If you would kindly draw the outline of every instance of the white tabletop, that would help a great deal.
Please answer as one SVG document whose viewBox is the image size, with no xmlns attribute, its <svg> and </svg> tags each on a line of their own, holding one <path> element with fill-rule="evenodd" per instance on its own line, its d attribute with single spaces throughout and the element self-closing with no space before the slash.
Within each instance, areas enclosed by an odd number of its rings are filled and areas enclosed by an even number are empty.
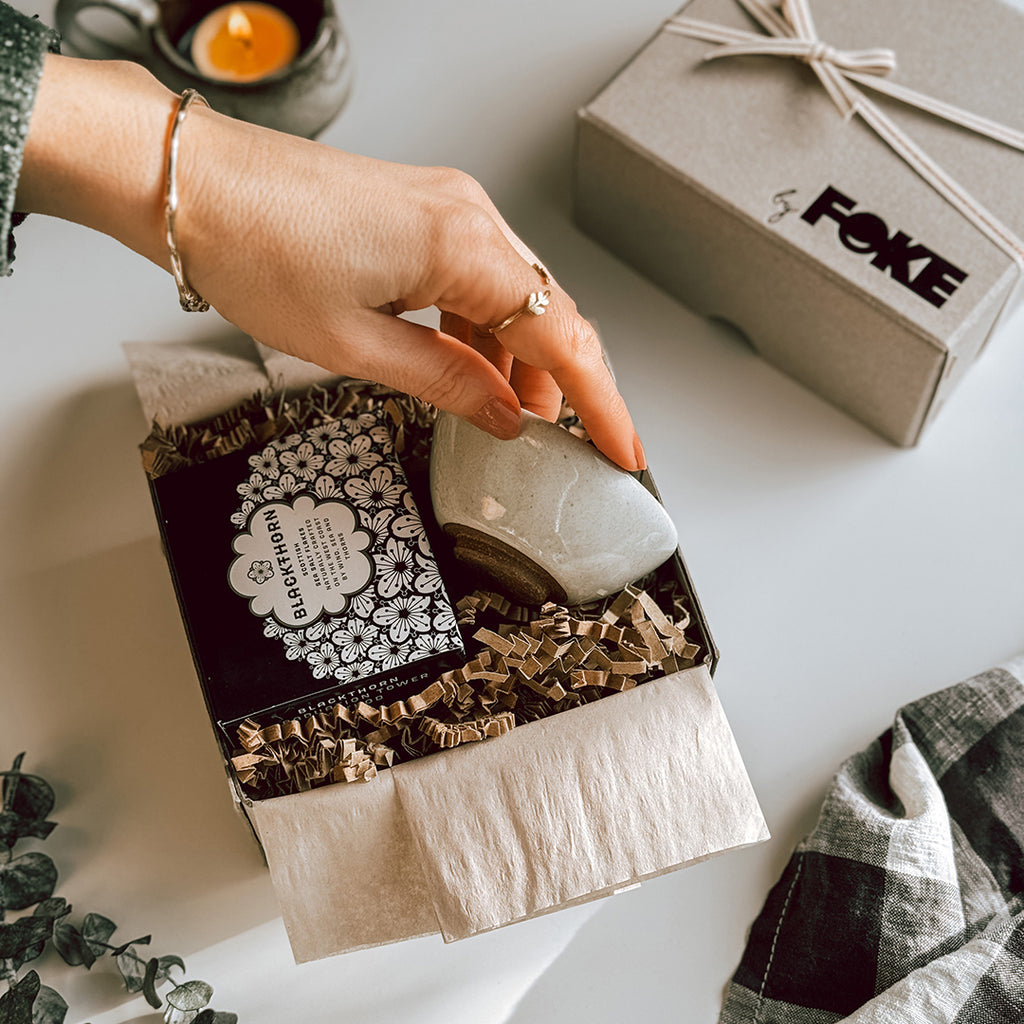
<svg viewBox="0 0 1024 1024">
<path fill-rule="evenodd" d="M 147 432 L 119 348 L 124 341 L 206 338 L 231 330 L 215 318 L 180 314 L 170 278 L 115 243 L 77 227 L 35 216 L 21 228 L 15 276 L 0 283 L 4 331 L 2 501 L 0 757 L 28 750 L 26 765 L 55 784 L 59 827 L 43 847 L 61 867 L 58 895 L 118 921 L 124 938 L 152 931 L 154 953 L 177 953 L 218 991 L 213 1003 L 249 1022 L 538 1022 L 712 1022 L 750 923 L 796 841 L 812 826 L 825 785 L 838 763 L 887 728 L 898 705 L 1005 660 L 1024 647 L 1024 314 L 1002 329 L 916 450 L 895 449 L 764 363 L 735 336 L 694 316 L 576 229 L 569 215 L 573 114 L 674 9 L 675 0 L 596 5 L 578 0 L 524 0 L 516 4 L 373 2 L 342 5 L 357 61 L 357 87 L 348 109 L 324 138 L 333 145 L 401 162 L 455 165 L 473 173 L 601 329 L 722 654 L 717 686 L 773 834 L 772 841 L 650 882 L 612 899 L 456 944 L 421 940 L 295 967 L 264 866 L 246 829 L 234 814 L 184 637 L 135 446 Z M 42 970 L 74 1005 L 68 1022 L 153 1021 L 141 1000 L 123 1003 L 111 967 L 70 970 L 49 962 Z M 52 3 L 15 3 L 50 20 Z"/>
</svg>

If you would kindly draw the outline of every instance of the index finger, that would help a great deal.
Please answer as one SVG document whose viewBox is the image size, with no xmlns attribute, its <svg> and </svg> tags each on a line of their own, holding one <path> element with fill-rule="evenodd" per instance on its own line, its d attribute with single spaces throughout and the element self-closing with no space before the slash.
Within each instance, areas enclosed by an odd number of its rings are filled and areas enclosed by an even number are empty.
<svg viewBox="0 0 1024 1024">
<path fill-rule="evenodd" d="M 459 245 L 455 262 L 459 265 L 450 293 L 441 297 L 438 306 L 484 327 L 498 325 L 525 305 L 533 292 L 549 291 L 548 305 L 541 315 L 524 314 L 495 335 L 507 351 L 520 362 L 550 375 L 579 416 L 598 449 L 623 468 L 636 471 L 647 467 L 644 452 L 628 411 L 605 362 L 601 343 L 592 326 L 578 312 L 574 302 L 550 275 L 525 243 L 512 231 L 484 190 L 475 188 L 471 203 L 487 214 L 491 236 L 488 246 Z"/>
<path fill-rule="evenodd" d="M 495 366 L 510 383 L 523 408 L 552 421 L 557 419 L 562 403 L 562 391 L 548 373 L 520 360 L 514 360 L 512 355 L 492 332 L 453 313 L 443 312 L 440 321 L 441 331 L 476 350 Z"/>
<path fill-rule="evenodd" d="M 606 364 L 601 343 L 593 327 L 580 316 L 569 296 L 552 281 L 548 308 L 541 317 L 524 316 L 498 334 L 502 344 L 518 359 L 550 374 L 580 418 L 597 447 L 619 465 L 632 470 L 645 468 L 646 462 L 642 446 L 634 428 L 631 417 Z"/>
<path fill-rule="evenodd" d="M 527 264 L 518 245 L 514 245 L 494 218 L 490 226 L 491 236 L 485 245 L 459 245 L 446 287 L 441 289 L 435 303 L 443 310 L 492 328 L 502 346 L 518 360 L 550 375 L 582 420 L 593 442 L 606 456 L 631 472 L 646 467 L 644 452 L 627 409 L 604 360 L 602 346 L 592 326 L 579 315 L 572 300 L 538 263 Z M 537 304 L 531 301 L 537 292 L 548 293 L 546 306 L 536 313 Z"/>
</svg>

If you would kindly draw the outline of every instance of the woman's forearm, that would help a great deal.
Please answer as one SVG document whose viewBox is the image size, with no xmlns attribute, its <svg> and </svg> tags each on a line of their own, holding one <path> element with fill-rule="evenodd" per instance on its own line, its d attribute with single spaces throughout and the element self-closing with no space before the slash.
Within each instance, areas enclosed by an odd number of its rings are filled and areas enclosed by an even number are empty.
<svg viewBox="0 0 1024 1024">
<path fill-rule="evenodd" d="M 175 97 L 140 67 L 127 62 L 99 62 L 47 55 L 33 113 L 16 195 L 16 208 L 23 212 L 44 213 L 70 220 L 109 234 L 160 265 L 168 266 L 163 237 L 163 168 L 165 140 Z"/>
<path fill-rule="evenodd" d="M 563 392 L 579 413 L 598 447 L 626 469 L 643 467 L 644 456 L 624 405 L 605 365 L 599 340 L 572 302 L 509 229 L 477 182 L 452 169 L 412 167 L 375 160 L 231 119 L 200 105 L 192 105 L 179 138 L 177 242 L 189 282 L 218 311 L 256 339 L 340 373 L 380 381 L 461 415 L 501 437 L 517 434 L 521 406 L 553 419 Z M 16 198 L 18 210 L 55 215 L 110 235 L 166 269 L 170 266 L 164 222 L 166 149 L 177 97 L 135 64 L 47 56 L 31 121 Z M 485 325 L 500 325 L 532 295 L 544 289 L 551 299 L 543 315 L 520 317 L 497 337 Z M 443 332 L 398 319 L 393 313 L 432 305 L 448 313 Z"/>
</svg>

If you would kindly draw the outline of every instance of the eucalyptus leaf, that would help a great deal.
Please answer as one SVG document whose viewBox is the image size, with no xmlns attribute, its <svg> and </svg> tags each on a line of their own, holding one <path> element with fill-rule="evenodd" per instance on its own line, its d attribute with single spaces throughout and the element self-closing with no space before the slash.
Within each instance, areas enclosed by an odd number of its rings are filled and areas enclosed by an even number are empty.
<svg viewBox="0 0 1024 1024">
<path fill-rule="evenodd" d="M 0 865 L 0 908 L 15 910 L 24 909 L 49 897 L 52 893 L 57 880 L 57 871 L 53 861 L 43 853 L 31 852 L 14 859 L 5 864 Z"/>
<path fill-rule="evenodd" d="M 40 820 L 45 819 L 53 809 L 55 801 L 53 790 L 45 780 L 37 776 L 22 774 L 15 769 L 0 773 L 2 779 L 3 809 L 14 812 L 26 818 Z"/>
<path fill-rule="evenodd" d="M 0 959 L 14 959 L 25 949 L 45 940 L 50 936 L 53 924 L 52 919 L 32 917 L 24 917 L 10 923 L 0 924 Z"/>
<path fill-rule="evenodd" d="M 188 1011 L 193 1011 L 206 1007 L 213 995 L 214 990 L 208 983 L 198 980 L 183 982 L 173 989 L 166 997 L 169 1004 L 177 1009 Z"/>
<path fill-rule="evenodd" d="M 19 969 L 25 963 L 42 955 L 47 942 L 52 936 L 52 931 L 59 919 L 68 915 L 72 909 L 62 897 L 51 897 L 38 904 L 33 911 L 33 918 L 24 918 L 20 920 L 37 921 L 36 934 L 37 942 L 33 945 L 26 948 L 13 958 L 15 969 Z"/>
<path fill-rule="evenodd" d="M 57 824 L 53 822 L 25 817 L 13 811 L 0 811 L 0 844 L 10 849 L 18 839 L 29 837 L 45 839 Z"/>
<path fill-rule="evenodd" d="M 107 948 L 106 944 L 117 928 L 115 923 L 102 915 L 94 913 L 88 913 L 83 920 L 81 932 L 83 938 L 95 957 L 102 956 Z"/>
<path fill-rule="evenodd" d="M 68 1005 L 62 997 L 53 989 L 46 986 L 41 986 L 33 1007 L 32 1024 L 63 1024 L 68 1010 Z"/>
<path fill-rule="evenodd" d="M 59 954 L 69 966 L 83 965 L 88 969 L 96 962 L 96 956 L 88 943 L 77 928 L 59 920 L 54 926 L 53 937 L 53 943 Z"/>
<path fill-rule="evenodd" d="M 18 955 L 10 961 L 17 972 L 26 963 L 36 959 L 42 955 L 46 946 L 45 940 L 26 948 Z"/>
<path fill-rule="evenodd" d="M 145 970 L 145 963 L 129 949 L 114 954 L 116 963 L 124 981 L 126 989 L 129 993 L 135 994 L 142 990 Z"/>
<path fill-rule="evenodd" d="M 38 904 L 33 911 L 33 915 L 37 917 L 45 917 L 54 920 L 65 916 L 70 913 L 72 908 L 63 897 L 51 897 Z"/>
<path fill-rule="evenodd" d="M 161 975 L 171 980 L 171 967 L 178 967 L 184 973 L 186 969 L 184 961 L 179 956 L 173 955 L 166 955 L 159 958 L 159 964 Z"/>
<path fill-rule="evenodd" d="M 142 985 L 142 991 L 147 1002 L 155 1009 L 159 1008 L 162 1004 L 162 1000 L 156 991 L 156 987 L 157 977 L 160 966 L 159 958 L 153 957 L 146 964 Z"/>
<path fill-rule="evenodd" d="M 45 917 L 25 917 L 7 924 L 0 924 L 0 958 L 8 960 L 13 971 L 17 972 L 26 963 L 39 957 L 43 951 L 52 931 L 53 919 Z"/>
<path fill-rule="evenodd" d="M 29 971 L 20 981 L 11 986 L 5 994 L 0 997 L 0 1024 L 32 1024 L 33 1020 L 32 1006 L 40 989 L 40 980 L 38 974 L 34 971 Z"/>
<path fill-rule="evenodd" d="M 117 957 L 123 954 L 133 946 L 138 944 L 147 945 L 151 942 L 151 935 L 147 935 L 129 941 L 111 950 L 111 956 Z"/>
</svg>

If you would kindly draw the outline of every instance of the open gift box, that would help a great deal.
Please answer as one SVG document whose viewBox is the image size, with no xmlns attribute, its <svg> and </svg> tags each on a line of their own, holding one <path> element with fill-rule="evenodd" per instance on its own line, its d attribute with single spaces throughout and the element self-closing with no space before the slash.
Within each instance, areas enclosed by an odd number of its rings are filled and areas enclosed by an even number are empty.
<svg viewBox="0 0 1024 1024">
<path fill-rule="evenodd" d="M 376 772 L 373 781 L 317 785 L 296 793 L 253 792 L 230 767 L 247 763 L 232 727 L 240 704 L 224 705 L 226 660 L 242 647 L 224 629 L 221 653 L 212 653 L 209 620 L 219 622 L 217 607 L 254 618 L 266 612 L 240 598 L 262 585 L 229 580 L 241 532 L 259 516 L 249 509 L 226 530 L 220 548 L 206 546 L 186 507 L 221 502 L 215 521 L 244 494 L 220 468 L 261 449 L 269 438 L 304 428 L 293 412 L 316 405 L 307 395 L 291 406 L 283 396 L 307 369 L 277 355 L 262 356 L 247 338 L 232 347 L 133 345 L 127 351 L 145 413 L 157 425 L 143 449 L 161 529 L 200 680 L 238 805 L 264 850 L 297 962 L 437 932 L 448 942 L 592 899 L 727 850 L 767 839 L 765 823 L 711 680 L 717 654 L 679 553 L 656 573 L 686 609 L 687 637 L 664 664 L 689 666 L 669 673 L 648 672 L 637 686 L 616 684 L 618 692 L 529 720 L 494 738 L 406 758 Z M 429 445 L 429 434 L 410 421 L 398 426 L 411 444 L 403 461 L 424 525 L 431 525 L 429 495 L 423 492 L 416 445 Z M 247 673 L 287 668 L 278 639 L 268 632 L 255 663 L 247 650 Z M 439 567 L 464 622 L 466 601 L 443 553 L 444 536 L 434 536 Z M 217 415 L 252 401 L 255 393 L 278 396 L 258 402 L 262 420 Z M 613 601 L 595 631 L 615 630 L 616 611 L 636 603 L 628 592 Z M 646 595 L 644 601 L 667 636 L 672 628 Z M 524 630 L 537 626 L 541 610 L 521 612 Z M 193 544 L 202 552 L 200 569 L 188 568 Z M 561 611 L 566 631 L 578 620 Z M 505 641 L 490 631 L 485 634 L 498 648 Z M 314 423 L 326 423 L 322 403 Z M 333 384 L 313 392 L 329 396 Z"/>
<path fill-rule="evenodd" d="M 970 0 L 941 6 L 927 0 L 790 0 L 779 9 L 753 0 L 690 0 L 578 115 L 576 217 L 584 229 L 695 311 L 733 323 L 765 359 L 898 445 L 914 445 L 1014 301 L 1024 261 L 1024 136 L 1023 15 L 997 0 Z M 960 116 L 950 105 L 986 119 Z"/>
</svg>

